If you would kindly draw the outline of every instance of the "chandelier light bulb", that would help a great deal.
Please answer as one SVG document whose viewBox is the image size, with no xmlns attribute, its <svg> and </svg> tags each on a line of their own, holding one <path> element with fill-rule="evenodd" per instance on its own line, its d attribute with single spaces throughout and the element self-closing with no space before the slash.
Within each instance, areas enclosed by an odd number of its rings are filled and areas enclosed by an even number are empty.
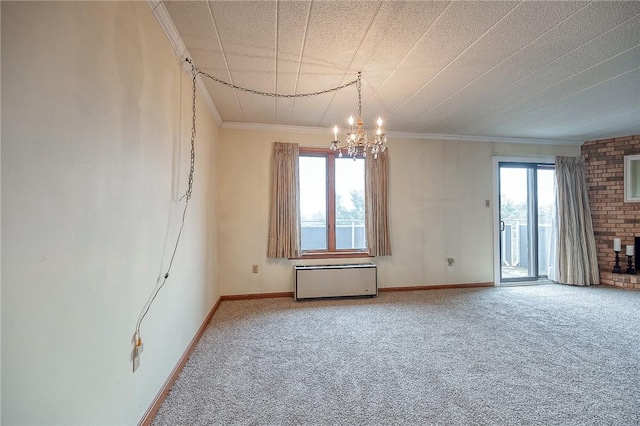
<svg viewBox="0 0 640 426">
<path fill-rule="evenodd" d="M 345 138 L 342 142 L 337 139 L 337 125 L 334 126 L 334 136 L 335 140 L 331 142 L 330 147 L 331 151 L 338 151 L 338 156 L 342 158 L 342 149 L 346 150 L 347 155 L 354 159 L 367 157 L 368 153 L 372 154 L 373 158 L 377 159 L 379 153 L 385 152 L 386 148 L 387 138 L 382 128 L 383 121 L 380 115 L 377 120 L 377 129 L 374 137 L 369 138 L 369 136 L 364 128 L 364 123 L 362 119 L 361 86 L 361 74 L 359 71 L 356 83 L 358 98 L 358 109 L 357 122 L 354 118 L 353 115 L 349 116 L 348 122 L 351 130 L 347 132 Z M 358 127 L 354 130 L 354 124 Z"/>
</svg>

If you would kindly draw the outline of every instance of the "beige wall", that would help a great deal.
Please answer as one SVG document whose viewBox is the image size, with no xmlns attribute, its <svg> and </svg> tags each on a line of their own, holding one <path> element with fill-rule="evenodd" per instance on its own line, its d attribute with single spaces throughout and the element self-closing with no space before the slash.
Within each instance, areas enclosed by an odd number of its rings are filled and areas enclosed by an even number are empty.
<svg viewBox="0 0 640 426">
<path fill-rule="evenodd" d="M 305 146 L 326 146 L 330 136 L 299 133 L 218 129 L 199 99 L 194 194 L 170 279 L 159 294 L 141 329 L 145 344 L 141 367 L 134 375 L 131 371 L 132 334 L 142 307 L 167 266 L 180 223 L 182 202 L 176 200 L 186 188 L 191 114 L 190 81 L 145 2 L 18 3 L 2 2 L 2 212 L 2 369 L 2 423 L 7 424 L 136 424 L 141 418 L 219 295 L 292 291 L 292 265 L 303 261 L 266 260 L 270 166 L 272 141 L 299 142 Z M 391 138 L 391 234 L 395 256 L 376 259 L 381 287 L 492 281 L 492 210 L 483 203 L 492 197 L 492 155 L 579 155 L 579 148 L 442 141 L 426 141 Z M 446 257 L 457 259 L 453 267 L 447 267 Z M 251 274 L 252 264 L 259 265 L 259 274 Z M 319 259 L 303 263 L 328 263 Z M 331 263 L 352 263 L 347 259 Z"/>
<path fill-rule="evenodd" d="M 137 424 L 219 296 L 218 211 L 218 128 L 200 100 L 194 193 L 171 275 L 148 314 L 141 331 L 145 344 L 140 370 L 132 374 L 131 350 L 136 321 L 159 276 L 164 274 L 179 227 L 182 204 L 175 195 L 185 190 L 188 170 L 191 115 L 191 80 L 178 61 L 146 2 L 58 2 L 54 3 L 2 2 L 2 424 Z"/>
<path fill-rule="evenodd" d="M 378 265 L 379 287 L 394 287 L 483 282 L 493 282 L 493 209 L 485 207 L 485 200 L 493 200 L 493 155 L 579 155 L 579 146 L 561 146 L 399 139 L 391 137 L 389 142 L 390 158 L 390 213 L 393 256 L 358 260 L 362 262 L 372 261 Z M 224 295 L 289 291 L 293 290 L 292 265 L 299 264 L 353 263 L 353 259 L 324 261 L 275 260 L 266 258 L 269 213 L 270 169 L 272 142 L 297 142 L 304 146 L 327 146 L 332 134 L 321 135 L 259 130 L 245 130 L 222 128 L 221 133 L 221 248 L 221 286 Z M 259 265 L 259 274 L 253 274 L 250 267 L 254 264 Z M 453 267 L 447 264 L 448 256 L 456 259 Z"/>
</svg>

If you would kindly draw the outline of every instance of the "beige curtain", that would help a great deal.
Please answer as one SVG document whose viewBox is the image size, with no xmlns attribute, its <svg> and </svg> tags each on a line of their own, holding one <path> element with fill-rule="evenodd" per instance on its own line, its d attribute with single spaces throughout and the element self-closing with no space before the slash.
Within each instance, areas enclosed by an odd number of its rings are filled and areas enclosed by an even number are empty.
<svg viewBox="0 0 640 426">
<path fill-rule="evenodd" d="M 556 161 L 556 167 L 558 222 L 558 248 L 557 252 L 558 260 L 558 274 L 557 281 L 564 284 L 583 285 L 590 285 L 599 284 L 599 272 L 597 262 L 595 240 L 584 174 L 585 163 L 583 157 L 565 157 L 557 156 Z"/>
<path fill-rule="evenodd" d="M 369 252 L 371 256 L 391 256 L 391 244 L 389 234 L 388 201 L 388 193 L 389 189 L 388 178 L 388 149 L 382 153 L 378 153 L 378 159 L 374 159 L 372 155 L 367 156 L 365 162 L 365 205 L 366 227 L 367 240 Z"/>
<path fill-rule="evenodd" d="M 270 210 L 270 220 L 268 250 L 267 257 L 272 258 L 293 258 L 300 256 L 299 202 L 299 144 L 275 142 L 273 153 Z"/>
</svg>

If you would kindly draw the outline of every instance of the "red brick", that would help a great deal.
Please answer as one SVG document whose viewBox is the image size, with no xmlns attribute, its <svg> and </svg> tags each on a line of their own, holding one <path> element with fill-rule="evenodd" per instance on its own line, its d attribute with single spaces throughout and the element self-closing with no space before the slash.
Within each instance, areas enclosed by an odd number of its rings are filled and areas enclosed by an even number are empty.
<svg viewBox="0 0 640 426">
<path fill-rule="evenodd" d="M 626 288 L 640 288 L 640 276 L 632 276 L 625 274 L 614 274 L 610 272 L 613 265 L 615 256 L 612 250 L 612 241 L 614 237 L 622 238 L 623 246 L 634 243 L 633 236 L 640 236 L 640 203 L 624 203 L 624 156 L 633 153 L 640 153 L 640 134 L 585 142 L 581 147 L 582 155 L 586 157 L 585 164 L 585 178 L 592 214 L 592 219 L 595 233 L 598 262 L 601 273 L 601 283 Z M 626 256 L 622 253 L 621 260 L 622 266 L 626 269 Z"/>
</svg>

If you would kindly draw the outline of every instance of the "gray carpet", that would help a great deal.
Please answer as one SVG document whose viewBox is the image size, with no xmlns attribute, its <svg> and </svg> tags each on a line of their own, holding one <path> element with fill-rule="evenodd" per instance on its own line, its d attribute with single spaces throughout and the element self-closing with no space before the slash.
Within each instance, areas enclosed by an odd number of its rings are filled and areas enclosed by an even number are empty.
<svg viewBox="0 0 640 426">
<path fill-rule="evenodd" d="M 390 424 L 489 425 L 640 425 L 640 292 L 598 287 L 574 287 L 549 284 L 538 286 L 381 293 L 379 298 L 296 302 L 286 298 L 223 302 L 155 419 L 153 425 L 267 424 L 272 425 L 313 424 L 323 425 Z"/>
</svg>

